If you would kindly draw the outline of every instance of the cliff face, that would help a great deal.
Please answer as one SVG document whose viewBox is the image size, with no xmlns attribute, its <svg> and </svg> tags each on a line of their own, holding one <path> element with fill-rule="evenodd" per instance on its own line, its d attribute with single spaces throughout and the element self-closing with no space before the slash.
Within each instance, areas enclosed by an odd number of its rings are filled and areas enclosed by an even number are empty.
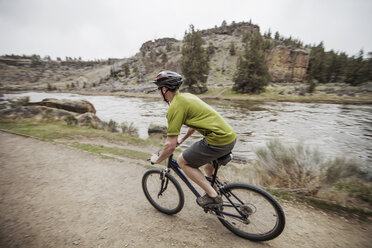
<svg viewBox="0 0 372 248">
<path fill-rule="evenodd" d="M 35 61 L 30 58 L 20 58 L 0 57 L 0 90 L 41 90 L 47 88 L 61 90 L 77 89 L 81 90 L 105 92 L 126 91 L 145 92 L 153 87 L 150 83 L 159 71 L 165 69 L 173 70 L 182 73 L 181 63 L 183 41 L 172 38 L 164 38 L 145 42 L 139 52 L 131 58 L 117 59 L 99 62 L 77 61 Z M 233 76 L 235 72 L 238 58 L 244 51 L 245 45 L 242 40 L 244 33 L 256 34 L 260 31 L 258 26 L 245 22 L 241 22 L 199 31 L 204 41 L 204 48 L 208 49 L 210 71 L 208 77 L 207 86 L 212 88 L 216 85 L 229 87 L 233 85 Z M 309 61 L 309 52 L 305 50 L 295 50 L 282 45 L 277 45 L 267 53 L 267 64 L 273 82 L 300 82 L 305 80 Z M 229 50 L 234 43 L 236 52 L 233 56 Z M 279 44 L 279 41 L 270 40 L 271 43 Z M 209 51 L 212 45 L 213 51 Z"/>
<path fill-rule="evenodd" d="M 285 46 L 279 45 L 272 49 L 267 58 L 268 68 L 273 82 L 301 82 L 305 80 L 306 76 L 306 72 L 308 67 L 309 61 L 309 53 L 305 50 L 293 50 Z"/>
</svg>

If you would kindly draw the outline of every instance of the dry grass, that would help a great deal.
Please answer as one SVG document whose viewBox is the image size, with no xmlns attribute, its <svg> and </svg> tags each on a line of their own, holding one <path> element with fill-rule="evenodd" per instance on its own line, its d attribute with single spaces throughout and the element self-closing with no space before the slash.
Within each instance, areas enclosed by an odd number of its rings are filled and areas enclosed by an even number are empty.
<svg viewBox="0 0 372 248">
<path fill-rule="evenodd" d="M 298 193 L 302 195 L 311 196 L 344 206 L 349 205 L 366 209 L 371 209 L 372 205 L 372 171 L 363 162 L 356 159 L 345 158 L 325 159 L 325 156 L 315 149 L 311 149 L 301 144 L 291 147 L 287 147 L 277 140 L 273 140 L 267 143 L 267 146 L 256 151 L 257 158 L 257 178 L 259 178 L 259 183 L 265 187 L 284 190 L 290 192 Z"/>
<path fill-rule="evenodd" d="M 286 147 L 277 140 L 273 140 L 268 143 L 266 148 L 262 148 L 257 151 L 258 160 L 261 182 L 264 185 L 269 185 L 283 188 L 296 189 L 300 188 L 313 189 L 319 187 L 321 180 L 321 176 L 320 169 L 322 160 L 322 156 L 317 150 L 313 150 L 301 144 L 294 147 Z"/>
</svg>

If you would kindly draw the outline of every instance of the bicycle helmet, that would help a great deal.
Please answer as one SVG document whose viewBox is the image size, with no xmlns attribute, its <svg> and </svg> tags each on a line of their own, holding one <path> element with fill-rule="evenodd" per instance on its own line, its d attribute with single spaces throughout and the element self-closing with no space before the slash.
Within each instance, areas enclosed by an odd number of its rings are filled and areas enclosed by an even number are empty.
<svg viewBox="0 0 372 248">
<path fill-rule="evenodd" d="M 157 75 L 155 79 L 152 83 L 156 84 L 159 87 L 165 87 L 172 91 L 176 90 L 177 89 L 181 86 L 183 81 L 182 76 L 177 73 L 172 71 L 171 71 L 166 70 L 162 71 Z"/>
</svg>

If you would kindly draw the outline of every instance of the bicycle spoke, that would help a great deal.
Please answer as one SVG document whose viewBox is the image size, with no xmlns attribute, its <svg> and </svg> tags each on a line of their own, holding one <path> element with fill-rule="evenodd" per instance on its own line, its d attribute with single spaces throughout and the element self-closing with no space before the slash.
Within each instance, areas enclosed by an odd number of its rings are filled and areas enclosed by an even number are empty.
<svg viewBox="0 0 372 248">
<path fill-rule="evenodd" d="M 230 230 L 236 234 L 245 238 L 255 240 L 266 240 L 271 239 L 280 234 L 284 227 L 285 222 L 283 213 L 280 207 L 272 197 L 267 193 L 254 187 L 244 184 L 233 184 L 226 186 L 222 195 L 224 200 L 223 209 L 215 212 L 219 216 L 219 220 Z"/>
</svg>

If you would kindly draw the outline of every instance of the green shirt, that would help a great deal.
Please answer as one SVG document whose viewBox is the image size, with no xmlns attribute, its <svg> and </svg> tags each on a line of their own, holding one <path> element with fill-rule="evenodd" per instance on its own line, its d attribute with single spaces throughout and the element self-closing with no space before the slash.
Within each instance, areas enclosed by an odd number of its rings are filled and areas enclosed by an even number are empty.
<svg viewBox="0 0 372 248">
<path fill-rule="evenodd" d="M 168 125 L 167 134 L 168 136 L 179 135 L 181 127 L 184 124 L 194 129 L 204 136 L 208 144 L 219 146 L 230 144 L 236 139 L 236 134 L 232 127 L 211 107 L 195 95 L 188 93 L 177 93 L 172 100 L 169 108 L 167 114 Z"/>
</svg>

